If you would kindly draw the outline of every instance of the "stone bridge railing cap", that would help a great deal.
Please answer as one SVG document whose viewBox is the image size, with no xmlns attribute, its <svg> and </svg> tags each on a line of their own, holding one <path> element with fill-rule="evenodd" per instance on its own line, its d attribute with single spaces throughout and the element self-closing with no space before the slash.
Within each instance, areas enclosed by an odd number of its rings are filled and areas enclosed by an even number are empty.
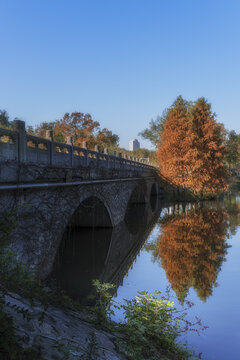
<svg viewBox="0 0 240 360">
<path fill-rule="evenodd" d="M 88 142 L 87 141 L 83 141 L 83 145 L 82 143 L 83 148 L 88 149 Z"/>
<path fill-rule="evenodd" d="M 73 137 L 71 136 L 67 136 L 67 144 L 70 144 L 70 146 L 73 142 Z"/>
<path fill-rule="evenodd" d="M 51 130 L 46 130 L 46 138 L 48 139 L 52 139 L 53 137 L 53 131 Z"/>
<path fill-rule="evenodd" d="M 16 120 L 13 121 L 13 126 L 14 130 L 21 131 L 25 131 L 25 122 L 21 120 L 16 119 Z"/>
</svg>

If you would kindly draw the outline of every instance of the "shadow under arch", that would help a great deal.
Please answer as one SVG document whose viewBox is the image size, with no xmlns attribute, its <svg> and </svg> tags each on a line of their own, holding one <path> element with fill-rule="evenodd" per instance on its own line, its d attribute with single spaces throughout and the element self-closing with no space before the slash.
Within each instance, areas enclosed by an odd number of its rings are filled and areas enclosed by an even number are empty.
<svg viewBox="0 0 240 360">
<path fill-rule="evenodd" d="M 128 204 L 128 205 L 133 204 L 145 204 L 147 202 L 145 198 L 144 191 L 144 184 L 137 184 L 133 190 L 129 199 Z"/>
<path fill-rule="evenodd" d="M 99 278 L 105 265 L 106 259 L 108 255 L 112 234 L 112 222 L 108 210 L 101 200 L 94 195 L 83 200 L 80 205 L 73 214 L 65 230 L 54 262 L 53 269 L 49 277 L 49 281 L 53 281 L 57 288 L 65 291 L 68 295 L 84 304 L 89 304 L 88 296 L 93 292 L 92 280 Z"/>
<path fill-rule="evenodd" d="M 112 227 L 112 222 L 109 211 L 106 206 L 101 199 L 95 196 L 91 196 L 84 199 L 79 206 L 75 211 L 72 216 L 69 223 L 70 226 L 79 227 Z"/>
<path fill-rule="evenodd" d="M 129 199 L 124 219 L 125 223 L 130 234 L 135 235 L 138 233 L 142 223 L 143 223 L 145 210 L 146 206 L 146 202 L 142 186 L 139 183 L 134 189 Z"/>
<path fill-rule="evenodd" d="M 158 202 L 157 190 L 157 186 L 156 183 L 153 183 L 151 188 L 150 195 L 150 204 L 152 212 L 155 212 L 157 208 Z"/>
<path fill-rule="evenodd" d="M 155 196 L 157 196 L 157 184 L 154 182 L 152 185 L 150 195 L 150 197 Z"/>
</svg>

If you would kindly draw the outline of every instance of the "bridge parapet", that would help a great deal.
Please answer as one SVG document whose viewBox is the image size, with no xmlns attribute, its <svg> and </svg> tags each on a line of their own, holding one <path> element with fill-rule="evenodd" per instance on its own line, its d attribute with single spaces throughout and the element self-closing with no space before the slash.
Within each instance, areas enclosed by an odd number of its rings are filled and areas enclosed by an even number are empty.
<svg viewBox="0 0 240 360">
<path fill-rule="evenodd" d="M 0 161 L 15 160 L 22 163 L 31 163 L 40 164 L 57 167 L 71 167 L 76 168 L 79 166 L 88 166 L 91 164 L 97 167 L 101 167 L 109 169 L 121 169 L 142 171 L 148 169 L 155 169 L 155 167 L 147 161 L 125 156 L 123 158 L 121 153 L 117 155 L 115 151 L 110 155 L 108 149 L 104 149 L 103 153 L 99 152 L 99 146 L 97 145 L 94 150 L 90 150 L 87 143 L 85 142 L 83 147 L 74 146 L 71 138 L 69 136 L 66 143 L 61 143 L 53 140 L 53 136 L 51 131 L 47 131 L 46 138 L 37 137 L 26 133 L 25 126 L 25 122 L 20 120 L 15 120 L 13 130 L 11 130 L 0 128 Z"/>
</svg>

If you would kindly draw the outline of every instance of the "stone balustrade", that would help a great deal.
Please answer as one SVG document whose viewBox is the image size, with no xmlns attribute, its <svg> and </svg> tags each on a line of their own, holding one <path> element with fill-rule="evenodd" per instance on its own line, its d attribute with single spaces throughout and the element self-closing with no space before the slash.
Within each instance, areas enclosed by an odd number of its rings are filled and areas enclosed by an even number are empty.
<svg viewBox="0 0 240 360">
<path fill-rule="evenodd" d="M 154 166 L 144 159 L 140 159 L 124 156 L 120 153 L 117 154 L 115 150 L 111 155 L 107 148 L 102 154 L 99 150 L 99 145 L 96 145 L 94 150 L 89 150 L 87 142 L 84 142 L 83 147 L 74 146 L 71 136 L 66 138 L 66 143 L 61 143 L 53 140 L 53 135 L 52 131 L 46 131 L 46 138 L 37 137 L 26 133 L 25 126 L 25 122 L 20 120 L 15 120 L 14 123 L 13 130 L 9 130 L 4 128 L 0 128 L 0 162 L 11 160 L 13 160 L 24 163 L 44 164 L 56 167 L 64 167 L 93 166 L 117 169 L 134 169 L 143 170 L 147 168 L 154 168 Z"/>
</svg>

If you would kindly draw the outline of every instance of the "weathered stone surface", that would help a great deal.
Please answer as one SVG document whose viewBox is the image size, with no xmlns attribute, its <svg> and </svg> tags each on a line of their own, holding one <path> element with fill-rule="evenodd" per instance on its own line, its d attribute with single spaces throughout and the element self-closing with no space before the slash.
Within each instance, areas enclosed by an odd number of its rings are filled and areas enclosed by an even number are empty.
<svg viewBox="0 0 240 360">
<path fill-rule="evenodd" d="M 7 190 L 0 191 L 0 215 L 13 209 L 17 209 L 17 216 L 18 226 L 11 234 L 12 249 L 17 253 L 18 260 L 26 264 L 29 269 L 35 273 L 38 278 L 45 278 L 51 270 L 56 253 L 67 225 L 69 224 L 83 202 L 93 197 L 97 198 L 103 205 L 109 217 L 112 226 L 119 224 L 124 218 L 130 200 L 149 203 L 152 186 L 159 188 L 157 175 L 153 173 L 151 177 L 145 177 L 145 171 L 141 172 L 119 169 L 110 169 L 99 172 L 94 168 L 92 173 L 90 167 L 82 168 L 54 168 L 47 166 L 20 163 L 12 161 L 1 165 L 1 177 L 7 185 L 6 178 L 9 184 L 20 183 L 42 183 L 63 182 L 80 180 L 117 179 L 112 182 L 93 183 L 73 185 L 66 187 L 62 186 L 50 187 Z M 119 178 L 129 178 L 133 179 L 129 181 L 118 181 Z M 147 170 L 149 176 L 152 170 Z"/>
<path fill-rule="evenodd" d="M 16 294 L 10 293 L 6 296 L 6 301 L 10 304 L 4 308 L 5 312 L 13 317 L 16 334 L 21 340 L 22 346 L 26 348 L 31 347 L 36 350 L 40 351 L 41 356 L 44 360 L 57 359 L 91 359 L 96 360 L 100 359 L 105 360 L 123 360 L 127 359 L 123 355 L 118 353 L 118 348 L 116 345 L 116 337 L 111 334 L 101 330 L 97 330 L 93 325 L 86 321 L 86 315 L 81 314 L 68 310 L 62 310 L 49 306 L 45 313 L 44 320 L 42 324 L 38 320 L 44 310 L 42 305 L 35 300 L 35 306 L 31 307 L 29 302 Z M 18 306 L 29 312 L 30 316 L 29 322 L 23 318 L 22 314 L 16 312 L 11 306 Z"/>
</svg>

